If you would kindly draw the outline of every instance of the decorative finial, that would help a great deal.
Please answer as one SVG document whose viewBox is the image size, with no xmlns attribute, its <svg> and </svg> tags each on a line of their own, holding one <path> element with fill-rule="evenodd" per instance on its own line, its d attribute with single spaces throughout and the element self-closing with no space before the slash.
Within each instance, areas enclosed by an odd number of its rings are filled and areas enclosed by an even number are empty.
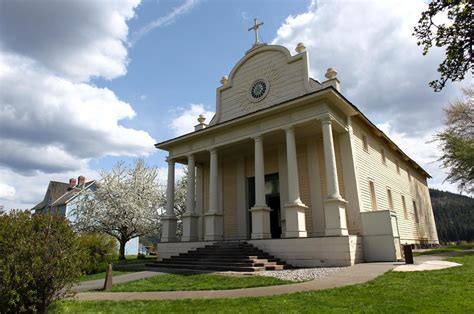
<svg viewBox="0 0 474 314">
<path fill-rule="evenodd" d="M 259 34 L 258 31 L 259 27 L 263 25 L 265 23 L 261 22 L 259 23 L 256 17 L 254 20 L 254 26 L 248 29 L 248 31 L 252 31 L 252 29 L 255 33 L 255 42 L 253 46 L 256 46 L 260 44 L 259 38 Z"/>
<path fill-rule="evenodd" d="M 227 85 L 228 81 L 228 77 L 226 76 L 222 76 L 221 80 L 220 81 L 221 84 L 223 85 Z"/>
<path fill-rule="evenodd" d="M 203 129 L 207 126 L 204 122 L 206 119 L 203 114 L 200 114 L 197 120 L 198 122 L 198 124 L 194 126 L 194 130 L 197 131 Z"/>
<path fill-rule="evenodd" d="M 306 49 L 305 45 L 301 42 L 299 43 L 298 43 L 295 49 L 295 50 L 297 53 L 301 53 L 305 51 L 306 51 Z"/>
<path fill-rule="evenodd" d="M 200 124 L 204 124 L 204 122 L 206 119 L 203 114 L 200 114 L 197 120 L 199 123 Z"/>
<path fill-rule="evenodd" d="M 335 79 L 337 77 L 337 73 L 336 69 L 335 69 L 331 67 L 332 68 L 327 69 L 327 71 L 325 75 L 326 78 L 330 80 L 333 79 Z"/>
</svg>

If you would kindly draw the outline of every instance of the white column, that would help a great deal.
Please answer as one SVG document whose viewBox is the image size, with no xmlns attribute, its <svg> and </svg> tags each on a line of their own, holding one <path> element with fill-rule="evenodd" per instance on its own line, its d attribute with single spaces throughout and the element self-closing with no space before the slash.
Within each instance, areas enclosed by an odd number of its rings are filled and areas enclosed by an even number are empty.
<svg viewBox="0 0 474 314">
<path fill-rule="evenodd" d="M 161 218 L 162 222 L 162 227 L 161 242 L 172 242 L 177 240 L 176 235 L 176 229 L 177 219 L 174 213 L 174 194 L 175 172 L 175 164 L 174 160 L 168 157 L 167 159 L 168 165 L 168 173 L 167 190 L 166 194 L 167 200 L 165 215 Z"/>
<path fill-rule="evenodd" d="M 337 199 L 341 198 L 339 191 L 339 187 L 338 183 L 336 162 L 334 146 L 332 131 L 332 123 L 330 119 L 322 120 L 323 141 L 325 161 L 326 173 L 327 186 L 328 198 Z"/>
<path fill-rule="evenodd" d="M 255 203 L 254 207 L 267 207 L 265 196 L 265 182 L 264 163 L 264 159 L 263 144 L 261 136 L 254 137 L 255 149 L 255 155 L 254 159 L 255 165 Z"/>
<path fill-rule="evenodd" d="M 210 152 L 210 175 L 209 198 L 209 213 L 216 213 L 218 209 L 218 157 L 216 149 L 212 149 Z"/>
<path fill-rule="evenodd" d="M 288 204 L 302 204 L 300 197 L 299 184 L 298 170 L 297 165 L 297 158 L 294 128 L 290 127 L 285 130 L 286 136 L 287 156 L 288 178 Z"/>
<path fill-rule="evenodd" d="M 264 162 L 263 141 L 261 136 L 257 136 L 254 138 L 255 150 L 255 154 L 254 158 L 255 166 L 255 205 L 250 210 L 252 214 L 252 230 L 251 239 L 258 239 L 271 238 L 270 225 L 270 208 L 267 207 L 265 196 L 265 181 Z"/>
<path fill-rule="evenodd" d="M 340 196 L 338 183 L 337 170 L 334 146 L 332 131 L 332 122 L 330 118 L 322 119 L 323 142 L 326 173 L 326 178 L 328 197 L 324 202 L 325 216 L 325 234 L 328 236 L 343 236 L 348 235 L 346 216 L 346 201 Z"/>
<path fill-rule="evenodd" d="M 187 201 L 186 212 L 183 216 L 183 232 L 182 241 L 197 241 L 198 237 L 198 221 L 199 215 L 196 214 L 195 209 L 195 159 L 193 155 L 188 155 L 188 166 L 187 189 Z"/>
<path fill-rule="evenodd" d="M 167 158 L 168 168 L 167 189 L 166 198 L 167 196 L 166 216 L 175 216 L 174 211 L 174 201 L 175 179 L 175 164 L 174 160 Z"/>
<path fill-rule="evenodd" d="M 187 203 L 186 212 L 189 213 L 195 213 L 195 160 L 193 155 L 189 155 L 188 158 L 188 167 L 187 188 Z"/>
<path fill-rule="evenodd" d="M 285 129 L 286 137 L 287 164 L 288 170 L 288 204 L 284 205 L 285 210 L 286 226 L 285 233 L 285 237 L 289 238 L 298 237 L 307 237 L 305 217 L 305 210 L 308 208 L 302 202 L 300 198 L 299 183 L 296 146 L 294 128 L 291 126 Z"/>
<path fill-rule="evenodd" d="M 205 223 L 205 240 L 223 240 L 223 217 L 218 205 L 218 180 L 219 176 L 218 171 L 218 157 L 217 150 L 214 148 L 210 150 L 210 167 L 209 190 L 209 209 L 205 216 L 206 216 Z"/>
</svg>

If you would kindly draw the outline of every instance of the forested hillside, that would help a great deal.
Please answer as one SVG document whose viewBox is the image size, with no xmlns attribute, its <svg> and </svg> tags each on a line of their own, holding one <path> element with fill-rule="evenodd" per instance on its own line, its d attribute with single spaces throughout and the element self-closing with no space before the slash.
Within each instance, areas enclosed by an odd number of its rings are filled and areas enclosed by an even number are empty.
<svg viewBox="0 0 474 314">
<path fill-rule="evenodd" d="M 453 241 L 459 241 L 463 240 L 468 241 L 474 241 L 474 198 L 448 192 L 430 189 L 430 194 L 433 208 L 440 242 Z"/>
</svg>

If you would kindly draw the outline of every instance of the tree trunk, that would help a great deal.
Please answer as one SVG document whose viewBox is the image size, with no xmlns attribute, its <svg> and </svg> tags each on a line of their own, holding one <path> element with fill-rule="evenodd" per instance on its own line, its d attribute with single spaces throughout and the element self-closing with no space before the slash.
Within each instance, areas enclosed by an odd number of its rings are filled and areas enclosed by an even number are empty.
<svg viewBox="0 0 474 314">
<path fill-rule="evenodd" d="M 119 242 L 120 246 L 119 251 L 119 260 L 125 260 L 125 246 L 127 241 L 125 240 L 120 240 Z"/>
</svg>

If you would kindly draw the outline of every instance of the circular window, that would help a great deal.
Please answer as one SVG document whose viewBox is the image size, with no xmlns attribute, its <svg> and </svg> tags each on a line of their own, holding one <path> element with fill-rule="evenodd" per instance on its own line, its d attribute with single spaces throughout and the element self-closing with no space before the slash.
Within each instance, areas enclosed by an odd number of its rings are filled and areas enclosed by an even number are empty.
<svg viewBox="0 0 474 314">
<path fill-rule="evenodd" d="M 251 86 L 249 92 L 249 97 L 251 101 L 256 102 L 260 101 L 260 100 L 264 99 L 268 92 L 269 88 L 269 86 L 266 80 L 260 79 L 254 82 Z"/>
</svg>

